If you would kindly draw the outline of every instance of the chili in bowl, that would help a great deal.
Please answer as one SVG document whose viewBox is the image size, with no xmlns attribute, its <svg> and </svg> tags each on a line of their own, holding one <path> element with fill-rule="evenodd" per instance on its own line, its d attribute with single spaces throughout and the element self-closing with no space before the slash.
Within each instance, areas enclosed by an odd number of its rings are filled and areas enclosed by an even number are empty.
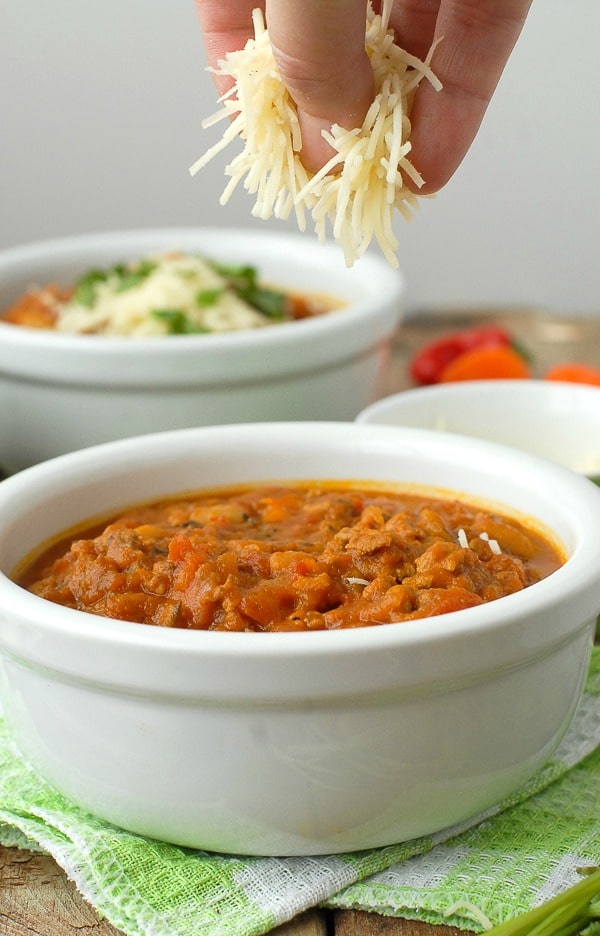
<svg viewBox="0 0 600 936">
<path fill-rule="evenodd" d="M 562 566 L 565 557 L 559 548 L 533 527 L 489 509 L 434 492 L 415 493 L 392 486 L 311 481 L 302 483 L 252 486 L 197 493 L 134 507 L 52 544 L 15 579 L 41 598 L 96 615 L 158 626 L 211 631 L 260 632 L 334 630 L 415 620 L 479 605 L 525 589 Z"/>
<path fill-rule="evenodd" d="M 0 483 L 0 682 L 7 719 L 18 746 L 50 783 L 92 813 L 138 833 L 212 851 L 276 855 L 341 852 L 383 845 L 434 832 L 474 816 L 519 787 L 547 760 L 567 729 L 582 691 L 600 599 L 597 559 L 600 491 L 589 481 L 543 459 L 492 443 L 424 430 L 339 423 L 308 422 L 207 427 L 122 440 L 52 459 Z"/>
<path fill-rule="evenodd" d="M 8 473 L 79 448 L 138 434 L 203 425 L 277 420 L 350 419 L 380 395 L 387 378 L 390 348 L 403 314 L 404 279 L 382 259 L 366 255 L 353 269 L 346 268 L 339 248 L 301 236 L 248 229 L 166 228 L 89 234 L 23 245 L 0 252 L 0 464 Z"/>
</svg>

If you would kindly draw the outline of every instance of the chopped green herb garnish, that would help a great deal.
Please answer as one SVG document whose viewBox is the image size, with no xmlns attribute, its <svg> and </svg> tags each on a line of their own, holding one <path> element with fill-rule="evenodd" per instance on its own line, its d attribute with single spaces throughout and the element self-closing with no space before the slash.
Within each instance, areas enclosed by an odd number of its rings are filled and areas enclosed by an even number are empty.
<svg viewBox="0 0 600 936">
<path fill-rule="evenodd" d="M 107 277 L 107 272 L 99 270 L 90 270 L 76 282 L 73 294 L 72 301 L 79 305 L 91 308 L 94 306 L 96 299 L 96 287 L 100 282 L 104 282 Z"/>
<path fill-rule="evenodd" d="M 228 282 L 228 284 L 234 291 L 238 292 L 255 288 L 257 284 L 257 272 L 256 268 L 247 265 L 241 266 L 233 266 L 221 264 L 209 261 L 209 265 Z"/>
<path fill-rule="evenodd" d="M 167 327 L 168 334 L 174 335 L 181 334 L 209 333 L 211 329 L 201 326 L 195 325 L 185 313 L 180 309 L 155 309 L 151 311 L 152 316 L 164 322 Z"/>
<path fill-rule="evenodd" d="M 122 292 L 137 286 L 143 281 L 144 277 L 134 273 L 130 273 L 121 277 L 115 287 L 115 292 Z"/>
<path fill-rule="evenodd" d="M 285 319 L 286 298 L 285 294 L 274 290 L 260 287 L 255 287 L 250 289 L 238 291 L 239 297 L 271 319 L 276 320 L 281 320 Z"/>
<path fill-rule="evenodd" d="M 226 290 L 230 290 L 242 301 L 273 321 L 284 321 L 286 317 L 286 293 L 260 286 L 257 269 L 249 265 L 230 265 L 204 260 L 210 267 L 224 279 L 225 285 L 202 289 L 195 295 L 195 303 L 198 308 L 208 308 L 217 304 Z M 142 259 L 134 264 L 117 264 L 104 270 L 89 270 L 76 284 L 73 296 L 73 302 L 91 309 L 98 301 L 98 287 L 103 283 L 114 293 L 120 293 L 137 287 L 159 267 L 160 260 Z M 193 317 L 179 308 L 159 308 L 151 311 L 151 315 L 162 320 L 168 328 L 169 334 L 209 333 L 212 329 L 194 324 Z M 195 275 L 194 271 L 189 271 L 190 275 Z M 187 271 L 183 271 L 182 275 L 187 275 Z"/>
<path fill-rule="evenodd" d="M 214 288 L 201 290 L 196 297 L 196 303 L 199 307 L 204 308 L 212 306 L 216 304 L 225 291 L 223 287 L 218 287 Z"/>
<path fill-rule="evenodd" d="M 136 286 L 146 278 L 158 265 L 152 261 L 142 260 L 137 266 L 129 267 L 122 264 L 116 264 L 112 267 L 105 270 L 90 270 L 76 283 L 72 299 L 77 304 L 90 308 L 94 307 L 97 297 L 97 286 L 110 280 L 117 280 L 115 287 L 115 292 L 121 292 Z"/>
<path fill-rule="evenodd" d="M 210 266 L 227 281 L 228 286 L 234 291 L 239 298 L 269 318 L 280 321 L 285 319 L 285 313 L 286 299 L 285 294 L 279 291 L 266 288 L 259 285 L 256 267 L 248 266 L 231 266 L 210 262 Z"/>
<path fill-rule="evenodd" d="M 128 268 L 113 268 L 113 273 L 119 277 L 119 281 L 116 286 L 116 292 L 122 292 L 137 286 L 147 278 L 156 268 L 157 264 L 152 261 L 143 260 L 136 266 Z"/>
</svg>

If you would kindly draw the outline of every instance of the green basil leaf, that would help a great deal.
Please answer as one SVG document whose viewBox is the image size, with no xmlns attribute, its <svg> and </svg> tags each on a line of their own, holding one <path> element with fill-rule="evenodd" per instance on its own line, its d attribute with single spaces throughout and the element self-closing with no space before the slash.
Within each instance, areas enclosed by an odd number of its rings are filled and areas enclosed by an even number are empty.
<svg viewBox="0 0 600 936">
<path fill-rule="evenodd" d="M 128 269 L 121 266 L 113 268 L 112 273 L 118 277 L 118 282 L 115 289 L 116 292 L 122 292 L 140 285 L 156 268 L 156 262 L 143 260 L 138 265 Z"/>
<path fill-rule="evenodd" d="M 231 288 L 235 291 L 252 289 L 256 287 L 257 281 L 257 272 L 256 268 L 248 265 L 237 266 L 221 264 L 211 261 L 208 263 L 213 269 L 227 281 Z"/>
<path fill-rule="evenodd" d="M 199 307 L 204 308 L 212 306 L 216 304 L 225 291 L 223 287 L 216 287 L 216 288 L 200 290 L 196 297 L 196 303 Z"/>
<path fill-rule="evenodd" d="M 239 291 L 238 296 L 269 318 L 278 321 L 282 321 L 285 319 L 286 297 L 284 293 L 265 288 L 257 287 L 247 290 Z"/>
<path fill-rule="evenodd" d="M 71 302 L 90 308 L 94 306 L 96 299 L 96 286 L 100 283 L 106 281 L 107 275 L 105 271 L 99 270 L 90 270 L 76 282 Z"/>
<path fill-rule="evenodd" d="M 210 266 L 227 281 L 228 285 L 237 295 L 242 300 L 269 318 L 276 321 L 283 321 L 286 317 L 286 297 L 284 293 L 260 286 L 258 280 L 257 268 L 248 265 L 234 266 L 209 261 Z"/>
<path fill-rule="evenodd" d="M 168 334 L 175 335 L 190 334 L 209 333 L 211 329 L 193 324 L 183 310 L 179 309 L 152 309 L 151 315 L 156 318 L 166 323 Z"/>
</svg>

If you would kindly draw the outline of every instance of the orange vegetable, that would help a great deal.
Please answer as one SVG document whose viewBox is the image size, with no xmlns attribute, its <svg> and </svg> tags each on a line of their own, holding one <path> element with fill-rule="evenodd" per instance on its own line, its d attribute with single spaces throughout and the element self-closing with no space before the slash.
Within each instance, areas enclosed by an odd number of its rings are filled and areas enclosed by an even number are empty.
<svg viewBox="0 0 600 936">
<path fill-rule="evenodd" d="M 564 558 L 541 533 L 513 519 L 455 499 L 334 481 L 318 481 L 278 486 L 237 486 L 135 507 L 112 519 L 103 531 L 93 525 L 86 531 L 68 532 L 24 570 L 19 582 L 45 599 L 109 618 L 118 618 L 155 626 L 202 630 L 252 632 L 335 630 L 415 620 L 495 600 L 538 581 L 561 566 Z"/>
<path fill-rule="evenodd" d="M 409 373 L 414 382 L 421 385 L 433 384 L 439 382 L 439 377 L 444 368 L 453 360 L 463 354 L 478 347 L 497 345 L 507 346 L 512 344 L 511 335 L 504 329 L 494 325 L 487 325 L 479 327 L 453 332 L 429 343 L 419 350 L 409 363 Z"/>
<path fill-rule="evenodd" d="M 439 378 L 440 383 L 468 380 L 501 379 L 524 379 L 530 377 L 530 371 L 527 363 L 523 356 L 511 346 L 496 345 L 478 347 L 464 353 L 450 362 L 442 371 Z"/>
<path fill-rule="evenodd" d="M 547 371 L 545 375 L 545 379 L 557 381 L 562 381 L 589 384 L 600 386 L 600 370 L 589 365 L 581 363 L 566 363 L 557 365 Z"/>
</svg>

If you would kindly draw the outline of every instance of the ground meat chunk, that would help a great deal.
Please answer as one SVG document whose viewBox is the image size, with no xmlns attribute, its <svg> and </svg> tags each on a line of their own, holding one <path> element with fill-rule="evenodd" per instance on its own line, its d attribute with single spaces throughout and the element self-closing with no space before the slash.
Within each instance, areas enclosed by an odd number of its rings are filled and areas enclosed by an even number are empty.
<svg viewBox="0 0 600 936">
<path fill-rule="evenodd" d="M 560 566 L 564 558 L 546 538 L 510 518 L 492 514 L 458 500 L 419 496 L 384 487 L 305 484 L 217 492 L 136 508 L 112 520 L 108 525 L 55 547 L 28 569 L 20 582 L 45 599 L 100 615 L 164 627 L 237 631 L 280 631 L 337 629 L 387 624 L 452 612 L 497 599 L 531 585 Z"/>
</svg>

